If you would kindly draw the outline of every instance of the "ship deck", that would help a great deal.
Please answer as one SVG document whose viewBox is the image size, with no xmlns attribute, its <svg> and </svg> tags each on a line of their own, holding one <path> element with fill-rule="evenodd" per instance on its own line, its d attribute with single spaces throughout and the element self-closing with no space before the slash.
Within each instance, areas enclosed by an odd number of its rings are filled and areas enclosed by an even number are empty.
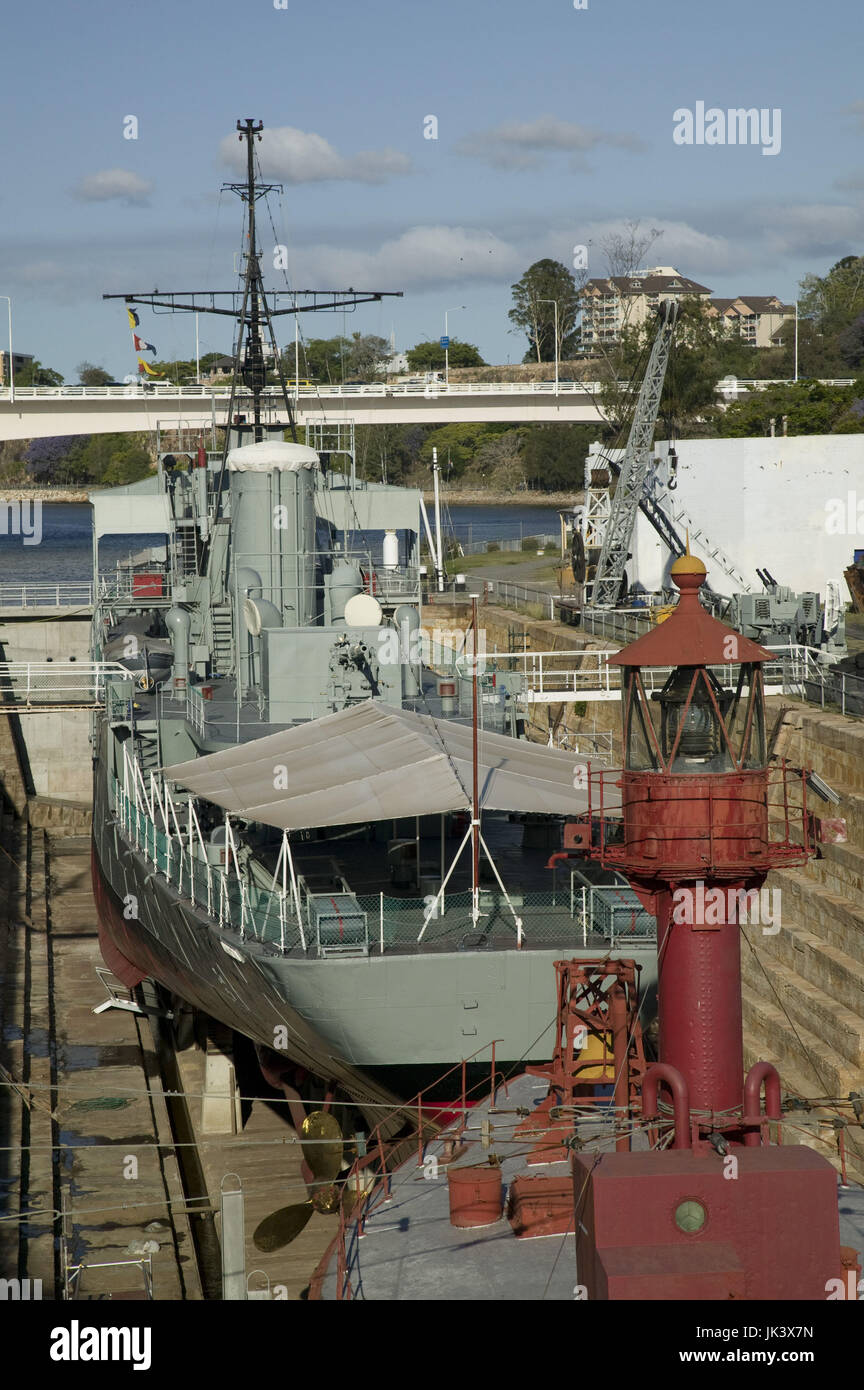
<svg viewBox="0 0 864 1390">
<path fill-rule="evenodd" d="M 530 1140 L 514 1139 L 514 1131 L 521 1118 L 512 1111 L 537 1107 L 549 1091 L 545 1080 L 522 1073 L 494 1096 L 473 1108 L 455 1166 L 486 1163 L 489 1152 L 480 1141 L 484 1120 L 492 1124 L 492 1150 L 500 1157 L 505 1194 L 505 1213 L 492 1225 L 463 1229 L 451 1225 L 447 1169 L 440 1161 L 444 1146 L 440 1138 L 425 1146 L 426 1171 L 412 1157 L 392 1174 L 390 1201 L 378 1202 L 367 1216 L 363 1237 L 350 1225 L 346 1235 L 347 1274 L 354 1298 L 370 1301 L 516 1301 L 573 1300 L 579 1280 L 573 1233 L 517 1238 L 506 1215 L 506 1197 L 514 1178 L 521 1173 L 569 1179 L 569 1161 L 529 1166 Z M 841 1185 L 838 1180 L 840 1244 L 853 1247 L 864 1259 L 864 1187 Z M 611 1123 L 601 1119 L 580 1125 L 578 1133 L 588 1151 L 607 1152 L 615 1149 Z M 334 1248 L 316 1293 L 324 1301 L 337 1300 L 339 1276 Z M 430 1155 L 439 1159 L 438 1177 L 428 1177 Z M 634 1136 L 633 1148 L 648 1148 L 647 1139 L 638 1131 Z"/>
</svg>

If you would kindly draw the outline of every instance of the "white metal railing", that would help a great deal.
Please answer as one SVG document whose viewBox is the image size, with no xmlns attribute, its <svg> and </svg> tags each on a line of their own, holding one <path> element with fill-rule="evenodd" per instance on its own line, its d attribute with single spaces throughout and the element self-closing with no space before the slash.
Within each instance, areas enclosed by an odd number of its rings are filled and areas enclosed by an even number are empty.
<svg viewBox="0 0 864 1390">
<path fill-rule="evenodd" d="M 460 551 L 464 555 L 500 552 L 519 552 L 527 548 L 524 542 L 536 543 L 536 547 L 540 549 L 557 548 L 560 543 L 559 536 L 546 533 L 534 534 L 526 530 L 524 536 L 481 539 L 476 540 L 458 541 Z"/>
<path fill-rule="evenodd" d="M 535 395 L 596 395 L 609 383 L 559 380 L 558 385 L 553 380 L 505 382 L 390 382 L 301 385 L 298 391 L 291 379 L 286 382 L 290 396 L 309 397 L 406 396 L 432 398 L 443 396 L 504 394 Z M 62 385 L 56 386 L 14 386 L 14 400 L 85 399 L 107 399 L 175 397 L 190 399 L 228 399 L 231 393 L 229 384 L 192 384 L 178 385 L 168 382 L 135 383 L 107 386 Z M 789 379 L 739 379 L 738 386 L 750 389 L 793 384 Z M 835 386 L 853 385 L 853 379 L 820 379 L 820 384 Z M 10 386 L 0 386 L 0 402 L 10 401 Z M 280 387 L 265 387 L 265 396 L 282 396 Z"/>
<path fill-rule="evenodd" d="M 204 702 L 200 687 L 191 686 L 187 684 L 186 695 L 186 716 L 189 723 L 202 739 L 205 734 L 205 715 Z"/>
<path fill-rule="evenodd" d="M 621 648 L 598 650 L 585 649 L 486 654 L 481 660 L 487 670 L 501 667 L 518 672 L 524 679 L 524 698 L 531 700 L 550 697 L 598 702 L 620 699 L 621 669 L 609 661 Z M 777 657 L 764 667 L 766 694 L 794 694 L 811 702 L 839 704 L 844 711 L 858 699 L 864 705 L 864 677 L 855 676 L 820 661 L 818 651 L 804 646 L 788 644 L 765 647 Z M 647 693 L 661 690 L 673 668 L 669 667 L 643 668 L 642 679 Z M 724 687 L 734 686 L 737 680 L 737 665 L 719 665 L 710 668 Z"/>
<path fill-rule="evenodd" d="M 287 832 L 268 894 L 251 888 L 242 871 L 229 815 L 225 813 L 225 843 L 209 847 L 218 853 L 221 863 L 212 864 L 192 800 L 186 807 L 176 805 L 167 784 L 152 771 L 147 782 L 136 760 L 130 756 L 124 743 L 123 784 L 112 777 L 110 796 L 113 809 L 128 841 L 185 899 L 207 911 L 222 927 L 238 931 L 241 943 L 249 940 L 266 941 L 288 952 L 298 943 L 305 952 L 306 944 Z"/>
<path fill-rule="evenodd" d="M 472 382 L 386 383 L 328 384 L 300 386 L 299 397 L 414 396 L 429 398 L 448 395 L 533 394 L 594 394 L 602 388 L 602 383 L 559 381 L 557 388 L 553 381 L 536 382 L 502 382 L 484 383 Z M 168 382 L 149 382 L 111 386 L 92 386 L 74 385 L 14 387 L 15 400 L 86 399 L 110 399 L 166 397 L 180 397 L 188 399 L 228 399 L 231 393 L 229 385 L 178 385 Z M 281 397 L 281 388 L 272 386 L 265 388 L 265 396 Z M 0 401 L 9 400 L 10 387 L 0 387 Z M 291 397 L 299 394 L 290 379 L 286 384 Z"/>
<path fill-rule="evenodd" d="M 133 682 L 136 676 L 120 664 L 112 662 L 56 661 L 52 662 L 0 662 L 0 694 L 12 697 L 13 702 L 26 708 L 35 705 L 68 704 L 97 706 L 103 703 L 106 681 L 118 679 Z"/>
<path fill-rule="evenodd" d="M 52 584 L 14 583 L 0 582 L 0 608 L 77 607 L 88 607 L 93 605 L 93 584 L 86 581 L 68 581 Z"/>
</svg>

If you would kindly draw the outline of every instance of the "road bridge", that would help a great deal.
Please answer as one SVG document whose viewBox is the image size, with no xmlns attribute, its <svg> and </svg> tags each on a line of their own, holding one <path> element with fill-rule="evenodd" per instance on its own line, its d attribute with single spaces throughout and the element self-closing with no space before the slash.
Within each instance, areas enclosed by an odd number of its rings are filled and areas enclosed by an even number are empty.
<svg viewBox="0 0 864 1390">
<path fill-rule="evenodd" d="M 568 423 L 598 422 L 603 418 L 597 404 L 598 383 L 554 382 L 482 383 L 449 383 L 421 385 L 334 385 L 326 387 L 303 387 L 289 392 L 299 424 L 351 420 L 357 425 L 380 424 L 513 423 L 547 422 Z M 0 389 L 0 440 L 161 429 L 182 427 L 197 430 L 221 424 L 231 395 L 228 386 L 176 386 L 164 382 L 122 386 L 17 387 Z M 264 407 L 278 415 L 282 396 L 277 388 L 267 388 Z"/>
</svg>

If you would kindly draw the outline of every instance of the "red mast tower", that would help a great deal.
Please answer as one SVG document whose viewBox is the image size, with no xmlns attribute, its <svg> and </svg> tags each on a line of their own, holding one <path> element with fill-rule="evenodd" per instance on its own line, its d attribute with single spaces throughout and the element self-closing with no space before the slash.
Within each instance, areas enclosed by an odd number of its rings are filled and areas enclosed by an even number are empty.
<svg viewBox="0 0 864 1390">
<path fill-rule="evenodd" d="M 610 659 L 622 667 L 624 766 L 620 779 L 622 828 L 617 834 L 603 817 L 603 773 L 591 776 L 591 813 L 601 816 L 601 840 L 593 855 L 623 873 L 658 923 L 659 1062 L 647 1068 L 642 1087 L 642 1116 L 656 1120 L 659 1148 L 574 1158 L 578 1270 L 591 1299 L 826 1299 L 828 1282 L 842 1276 L 835 1172 L 826 1159 L 801 1145 L 783 1146 L 768 1122 L 780 1120 L 780 1079 L 773 1065 L 758 1062 L 744 1079 L 739 919 L 759 920 L 760 891 L 770 869 L 805 861 L 810 852 L 804 772 L 767 766 L 762 664 L 774 656 L 708 614 L 698 599 L 706 567 L 688 552 L 671 566 L 681 599 L 669 619 Z M 720 685 L 716 668 L 727 671 L 728 686 Z"/>
</svg>

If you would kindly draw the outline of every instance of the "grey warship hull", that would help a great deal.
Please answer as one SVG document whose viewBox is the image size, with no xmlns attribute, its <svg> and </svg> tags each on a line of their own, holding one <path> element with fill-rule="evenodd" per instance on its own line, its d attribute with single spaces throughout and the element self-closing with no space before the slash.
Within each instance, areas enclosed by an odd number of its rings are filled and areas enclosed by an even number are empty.
<svg viewBox="0 0 864 1390">
<path fill-rule="evenodd" d="M 130 987 L 151 976 L 176 997 L 271 1050 L 277 1038 L 286 1057 L 325 1082 L 333 1082 L 359 1102 L 409 1095 L 462 1060 L 487 1051 L 494 1039 L 498 1064 L 504 1069 L 548 1056 L 555 1022 L 550 1016 L 548 983 L 553 961 L 564 955 L 591 959 L 610 947 L 606 939 L 593 938 L 584 947 L 575 922 L 570 942 L 560 936 L 556 944 L 505 945 L 500 939 L 486 949 L 440 949 L 320 958 L 284 952 L 275 944 L 242 936 L 236 926 L 223 925 L 181 893 L 155 865 L 144 834 L 137 844 L 126 834 L 103 775 L 110 729 L 102 725 L 94 795 L 93 875 L 103 956 L 112 972 Z M 652 1017 L 656 975 L 656 945 L 648 934 L 630 940 L 625 949 L 641 965 L 647 1017 Z"/>
</svg>

